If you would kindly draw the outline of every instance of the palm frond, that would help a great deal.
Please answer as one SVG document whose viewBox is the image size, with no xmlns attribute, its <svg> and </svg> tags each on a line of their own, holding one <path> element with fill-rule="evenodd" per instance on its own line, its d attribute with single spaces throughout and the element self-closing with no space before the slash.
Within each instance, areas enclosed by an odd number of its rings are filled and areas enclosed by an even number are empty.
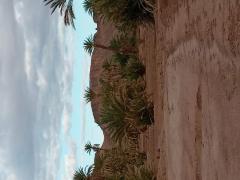
<svg viewBox="0 0 240 180">
<path fill-rule="evenodd" d="M 64 24 L 68 26 L 69 25 L 73 25 L 71 26 L 75 29 L 74 21 L 75 17 L 73 10 L 72 4 L 73 6 L 73 0 L 69 0 L 67 3 L 66 0 L 44 0 L 46 6 L 48 6 L 49 5 L 52 10 L 51 13 L 52 14 L 57 10 L 55 9 L 59 9 L 60 11 L 61 16 L 64 12 Z"/>
<path fill-rule="evenodd" d="M 93 91 L 88 87 L 85 91 L 84 98 L 86 103 L 88 103 L 92 101 L 96 95 L 94 91 Z"/>
<path fill-rule="evenodd" d="M 103 104 L 100 119 L 101 123 L 105 125 L 108 130 L 113 141 L 120 144 L 124 138 L 124 137 L 129 135 L 129 132 L 134 132 L 138 133 L 137 126 L 136 127 L 137 124 L 134 119 L 130 117 L 129 112 L 128 103 L 129 105 L 129 97 L 126 95 L 125 88 L 121 89 L 120 87 L 117 93 L 116 91 L 114 94 L 110 95 L 110 94 L 103 99 Z"/>
<path fill-rule="evenodd" d="M 95 157 L 94 166 L 94 171 L 96 171 L 101 172 L 103 169 L 104 163 L 106 158 L 108 158 L 103 154 L 105 153 L 96 153 Z"/>
<path fill-rule="evenodd" d="M 91 175 L 93 170 L 93 166 L 87 166 L 84 168 L 82 167 L 75 171 L 73 178 L 73 180 L 87 180 L 89 179 Z"/>
<path fill-rule="evenodd" d="M 129 167 L 126 175 L 126 180 L 156 180 L 156 176 L 155 176 L 151 167 L 149 166 L 144 165 L 140 167 L 133 166 L 135 167 Z"/>
<path fill-rule="evenodd" d="M 105 18 L 112 21 L 117 25 L 121 24 L 127 26 L 134 24 L 142 24 L 155 21 L 154 20 L 153 13 L 153 2 L 148 0 L 103 0 L 99 1 L 95 1 L 95 8 L 98 14 L 100 14 Z"/>
<path fill-rule="evenodd" d="M 92 145 L 89 141 L 86 145 L 85 143 L 85 150 L 89 155 L 91 153 L 93 145 L 92 147 Z"/>
<path fill-rule="evenodd" d="M 123 75 L 126 79 L 131 80 L 136 80 L 141 77 L 145 74 L 145 67 L 139 60 L 139 59 L 131 57 L 131 58 L 128 59 L 128 62 L 124 68 L 123 73 Z"/>
<path fill-rule="evenodd" d="M 75 15 L 73 10 L 72 3 L 73 0 L 69 0 L 68 4 L 65 11 L 64 17 L 64 21 L 65 25 L 69 26 L 70 24 L 75 30 L 74 18 L 75 20 Z"/>
<path fill-rule="evenodd" d="M 98 144 L 93 144 L 93 145 L 89 142 L 85 144 L 85 150 L 89 155 L 93 149 L 94 152 L 98 152 L 96 151 L 100 150 L 100 145 Z"/>
<path fill-rule="evenodd" d="M 93 0 L 84 0 L 83 5 L 83 7 L 85 11 L 86 12 L 90 15 L 93 16 L 93 15 L 94 9 L 93 11 L 94 7 L 93 9 L 94 5 L 94 4 Z"/>
<path fill-rule="evenodd" d="M 103 63 L 102 67 L 104 71 L 109 71 L 111 69 L 112 63 L 112 59 L 105 59 Z"/>
<path fill-rule="evenodd" d="M 116 50 L 121 48 L 121 41 L 120 37 L 116 36 L 118 37 L 115 37 L 111 40 L 110 45 L 111 48 L 116 49 Z"/>
<path fill-rule="evenodd" d="M 62 13 L 63 9 L 65 8 L 66 0 L 44 0 L 46 6 L 49 5 L 50 5 L 51 10 L 52 8 L 51 14 L 53 14 L 57 8 L 59 8 L 61 13 Z"/>
<path fill-rule="evenodd" d="M 117 52 L 128 55 L 137 53 L 136 40 L 136 38 L 133 32 L 121 32 L 114 36 L 112 40 L 110 42 L 110 47 L 116 51 Z"/>
<path fill-rule="evenodd" d="M 94 49 L 94 38 L 92 35 L 90 36 L 85 40 L 83 45 L 86 52 L 87 52 L 91 55 Z"/>
<path fill-rule="evenodd" d="M 115 141 L 122 141 L 120 140 L 124 137 L 126 128 L 130 125 L 124 120 L 125 118 L 125 107 L 123 103 L 119 102 L 119 100 L 115 97 L 109 97 L 107 104 L 103 105 L 103 107 L 101 113 L 101 123 L 106 124 L 108 130 L 110 134 L 112 139 Z"/>
</svg>

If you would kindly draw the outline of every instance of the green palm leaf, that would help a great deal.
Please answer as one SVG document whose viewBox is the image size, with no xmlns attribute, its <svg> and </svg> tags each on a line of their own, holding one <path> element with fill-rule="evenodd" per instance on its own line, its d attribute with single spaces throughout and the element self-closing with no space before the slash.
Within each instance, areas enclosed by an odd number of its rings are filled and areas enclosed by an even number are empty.
<svg viewBox="0 0 240 180">
<path fill-rule="evenodd" d="M 101 149 L 100 148 L 99 146 L 101 145 L 97 144 L 92 145 L 89 141 L 86 145 L 85 143 L 85 150 L 89 155 L 93 149 L 94 152 L 96 152 Z"/>
<path fill-rule="evenodd" d="M 83 5 L 84 10 L 90 15 L 93 16 L 93 15 L 94 9 L 93 11 L 94 7 L 93 9 L 94 5 L 94 0 L 84 0 Z"/>
<path fill-rule="evenodd" d="M 156 178 L 151 167 L 145 165 L 143 166 L 138 167 L 134 166 L 135 167 L 130 167 L 129 166 L 128 171 L 126 175 L 126 180 L 156 180 Z"/>
<path fill-rule="evenodd" d="M 57 10 L 55 9 L 60 9 L 60 14 L 62 15 L 64 10 L 64 24 L 68 26 L 71 25 L 75 29 L 74 21 L 75 17 L 73 10 L 72 4 L 73 6 L 73 0 L 69 0 L 67 3 L 66 0 L 44 0 L 46 6 L 48 6 L 49 5 L 52 10 L 51 13 L 52 14 Z"/>
<path fill-rule="evenodd" d="M 94 49 L 94 38 L 92 35 L 88 37 L 84 42 L 84 47 L 85 51 L 89 53 L 91 55 Z"/>
<path fill-rule="evenodd" d="M 96 95 L 94 91 L 93 91 L 88 87 L 85 91 L 84 98 L 86 103 L 88 103 L 92 101 Z"/>
<path fill-rule="evenodd" d="M 92 174 L 93 168 L 93 166 L 85 166 L 87 167 L 83 168 L 82 167 L 75 171 L 73 178 L 73 180 L 88 180 Z"/>
</svg>

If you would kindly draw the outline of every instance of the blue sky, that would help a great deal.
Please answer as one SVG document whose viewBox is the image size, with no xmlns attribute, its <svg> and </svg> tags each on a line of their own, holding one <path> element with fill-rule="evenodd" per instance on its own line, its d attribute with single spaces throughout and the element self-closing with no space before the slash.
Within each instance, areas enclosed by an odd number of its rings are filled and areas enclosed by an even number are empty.
<svg viewBox="0 0 240 180">
<path fill-rule="evenodd" d="M 90 57 L 83 51 L 82 44 L 83 40 L 90 34 L 95 33 L 95 26 L 91 19 L 81 8 L 82 1 L 78 0 L 75 5 L 77 18 L 76 25 L 77 31 L 64 27 L 62 18 L 57 12 L 51 16 L 48 8 L 43 6 L 43 1 L 21 0 L 0 0 L 0 21 L 5 23 L 0 23 L 0 105 L 1 109 L 0 118 L 0 180 L 50 180 L 71 179 L 72 173 L 76 167 L 92 163 L 93 156 L 89 156 L 83 152 L 83 147 L 86 141 L 90 140 L 94 143 L 101 143 L 103 139 L 101 131 L 94 123 L 92 116 L 90 105 L 84 103 L 83 97 L 84 89 L 88 86 L 89 80 L 89 73 Z"/>
<path fill-rule="evenodd" d="M 89 85 L 89 79 L 90 65 L 91 57 L 84 51 L 83 47 L 83 43 L 86 38 L 96 32 L 96 25 L 93 21 L 91 16 L 85 12 L 82 6 L 82 1 L 74 1 L 74 9 L 76 17 L 75 23 L 77 28 L 74 34 L 75 40 L 75 55 L 74 70 L 72 89 L 72 104 L 71 125 L 71 129 L 69 135 L 76 142 L 78 142 L 77 146 L 78 151 L 76 159 L 77 159 L 76 164 L 77 164 L 76 168 L 81 166 L 84 167 L 92 164 L 94 159 L 94 155 L 89 155 L 84 152 L 84 146 L 87 142 L 96 143 L 102 143 L 103 139 L 102 132 L 98 126 L 94 121 L 91 109 L 90 104 L 86 104 L 84 100 L 84 91 Z M 62 135 L 62 140 L 64 145 L 63 150 L 62 157 L 66 156 L 71 150 L 69 146 L 64 143 L 67 143 Z M 63 163 L 61 163 L 62 180 L 63 178 L 64 170 Z"/>
</svg>

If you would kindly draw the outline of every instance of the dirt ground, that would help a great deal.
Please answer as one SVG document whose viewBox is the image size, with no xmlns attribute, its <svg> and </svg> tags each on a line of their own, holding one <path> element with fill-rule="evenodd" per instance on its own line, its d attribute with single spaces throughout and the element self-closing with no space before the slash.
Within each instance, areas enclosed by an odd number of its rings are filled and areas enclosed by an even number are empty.
<svg viewBox="0 0 240 180">
<path fill-rule="evenodd" d="M 147 79 L 148 92 L 152 95 L 155 106 L 155 124 L 142 138 L 142 149 L 148 152 L 149 161 L 153 166 L 159 180 L 240 180 L 240 135 L 240 1 L 236 0 L 216 0 L 212 1 L 206 0 L 158 0 L 155 13 L 156 23 L 154 27 L 143 27 L 140 31 L 140 36 L 144 43 L 140 47 L 140 56 L 146 64 L 147 70 Z"/>
<path fill-rule="evenodd" d="M 141 138 L 141 149 L 147 152 L 148 161 L 152 166 L 159 180 L 240 180 L 240 174 L 240 59 L 240 0 L 156 0 L 155 25 L 140 28 L 141 43 L 139 47 L 139 54 L 146 66 L 146 73 L 147 91 L 154 101 L 155 111 L 155 123 Z M 93 90 L 99 89 L 97 81 L 101 70 L 101 64 L 109 52 L 95 51 L 92 61 L 91 74 L 91 86 Z M 98 23 L 97 41 L 106 42 L 110 40 L 113 29 L 110 25 Z M 98 120 L 100 103 L 98 99 L 92 102 L 94 117 Z M 104 146 L 109 146 L 110 142 L 106 135 Z"/>
</svg>

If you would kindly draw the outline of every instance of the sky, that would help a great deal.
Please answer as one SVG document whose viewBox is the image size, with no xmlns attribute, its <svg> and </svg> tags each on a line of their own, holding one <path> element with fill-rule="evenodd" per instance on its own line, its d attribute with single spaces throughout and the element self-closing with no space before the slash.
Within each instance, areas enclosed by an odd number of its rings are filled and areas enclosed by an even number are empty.
<svg viewBox="0 0 240 180">
<path fill-rule="evenodd" d="M 90 105 L 85 103 L 83 97 L 84 91 L 89 83 L 89 77 L 90 57 L 84 52 L 82 47 L 83 41 L 87 36 L 95 32 L 95 25 L 92 20 L 82 9 L 82 0 L 77 0 L 74 5 L 76 17 L 76 30 L 64 27 L 62 17 L 57 13 L 50 16 L 49 8 L 45 7 L 42 1 L 22 0 L 0 0 L 0 7 L 0 109 L 0 180 L 70 180 L 74 171 L 77 167 L 92 164 L 94 156 L 90 156 L 83 151 L 84 144 L 89 141 L 93 143 L 102 143 L 103 137 L 101 130 L 94 122 Z"/>
</svg>

